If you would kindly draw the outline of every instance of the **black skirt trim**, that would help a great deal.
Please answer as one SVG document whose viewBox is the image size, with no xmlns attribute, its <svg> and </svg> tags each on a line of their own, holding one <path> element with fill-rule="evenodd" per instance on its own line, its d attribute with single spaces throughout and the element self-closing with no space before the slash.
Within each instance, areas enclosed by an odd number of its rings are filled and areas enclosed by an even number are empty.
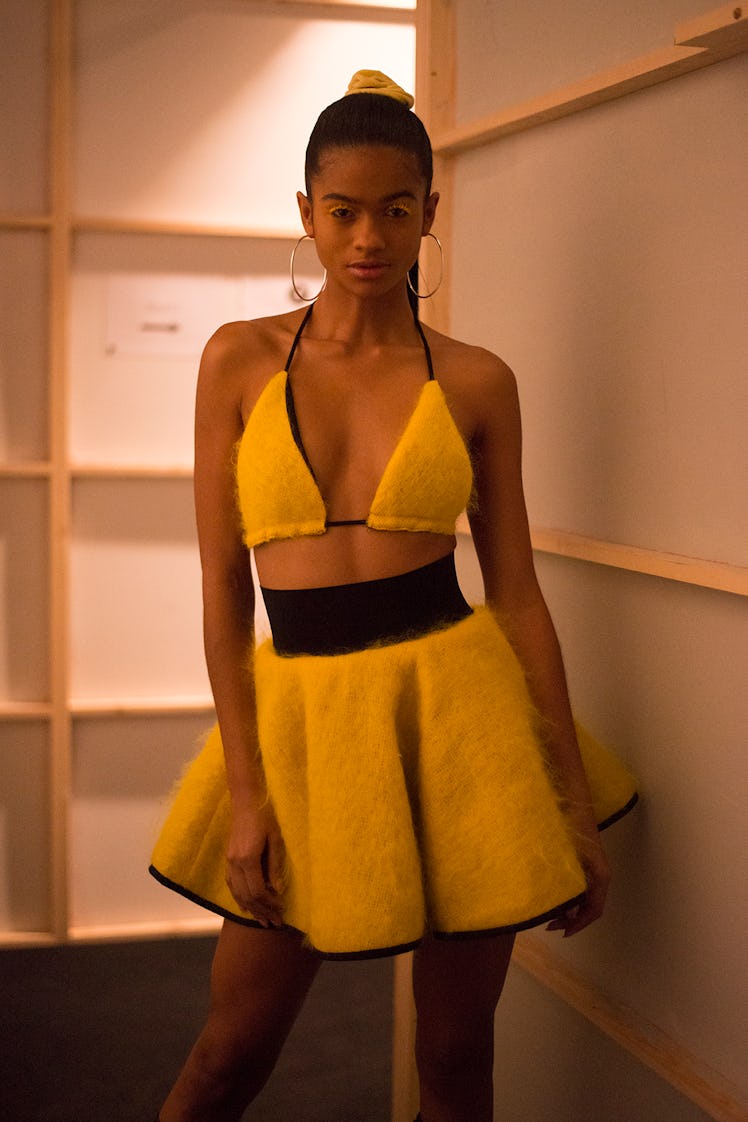
<svg viewBox="0 0 748 1122">
<path fill-rule="evenodd" d="M 224 918 L 244 926 L 260 928 L 265 926 L 253 919 L 235 914 L 208 899 L 197 894 L 162 874 L 155 866 L 150 865 L 148 871 L 161 885 L 172 890 L 192 902 Z M 303 935 L 304 933 L 290 925 L 284 924 L 274 930 L 283 930 Z"/>
<path fill-rule="evenodd" d="M 514 924 L 485 929 L 443 932 L 436 930 L 432 932 L 434 938 L 446 941 L 466 940 L 476 938 L 514 934 L 540 925 L 558 917 L 569 909 L 581 904 L 585 898 L 585 893 L 580 894 L 536 917 Z"/>
<path fill-rule="evenodd" d="M 445 941 L 469 939 L 514 934 L 550 921 L 585 900 L 583 893 L 534 918 L 514 924 L 487 929 L 458 931 L 431 931 L 434 938 Z M 238 915 L 194 893 L 161 873 L 152 864 L 147 871 L 162 885 L 176 892 L 192 902 L 230 921 L 247 927 L 291 932 L 306 937 L 305 933 L 290 925 L 284 924 L 279 927 L 266 929 L 256 920 Z M 415 950 L 422 942 L 423 938 L 392 946 L 361 951 L 343 952 L 323 952 L 314 947 L 310 949 L 324 959 L 335 961 L 350 961 L 389 957 Z"/>
<path fill-rule="evenodd" d="M 305 938 L 305 933 L 292 925 L 284 924 L 274 928 L 266 928 L 254 919 L 236 914 L 193 892 L 162 874 L 155 866 L 150 865 L 148 871 L 160 884 L 172 890 L 192 902 L 230 921 L 246 927 L 269 930 L 284 931 L 300 935 Z M 357 952 L 323 952 L 315 948 L 309 948 L 324 959 L 337 960 L 350 960 L 386 957 L 395 955 L 416 949 L 421 939 L 390 947 Z"/>
<path fill-rule="evenodd" d="M 623 807 L 616 811 L 597 825 L 598 832 L 601 832 L 618 821 L 630 812 L 635 806 L 639 800 L 639 796 L 638 792 L 634 792 L 630 799 Z"/>
</svg>

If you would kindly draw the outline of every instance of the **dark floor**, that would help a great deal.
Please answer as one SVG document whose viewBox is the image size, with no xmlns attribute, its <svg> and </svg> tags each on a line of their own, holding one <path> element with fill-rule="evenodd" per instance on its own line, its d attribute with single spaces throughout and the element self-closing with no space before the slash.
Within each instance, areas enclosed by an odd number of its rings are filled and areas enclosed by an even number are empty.
<svg viewBox="0 0 748 1122">
<path fill-rule="evenodd" d="M 0 1118 L 12 1122 L 150 1122 L 201 1026 L 207 999 L 207 981 L 214 939 L 195 938 L 134 943 L 0 950 Z M 387 1122 L 390 1106 L 392 961 L 380 960 L 324 964 L 271 1081 L 245 1115 L 247 1122 Z"/>
</svg>

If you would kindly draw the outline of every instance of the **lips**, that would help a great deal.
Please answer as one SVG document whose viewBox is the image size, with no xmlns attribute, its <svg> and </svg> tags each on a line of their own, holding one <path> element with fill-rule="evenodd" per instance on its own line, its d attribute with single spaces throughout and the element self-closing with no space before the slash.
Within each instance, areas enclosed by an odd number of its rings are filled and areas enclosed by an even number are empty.
<svg viewBox="0 0 748 1122">
<path fill-rule="evenodd" d="M 374 279 L 382 275 L 389 268 L 388 263 L 380 261 L 371 261 L 364 260 L 351 263 L 348 267 L 353 274 L 364 279 Z"/>
</svg>

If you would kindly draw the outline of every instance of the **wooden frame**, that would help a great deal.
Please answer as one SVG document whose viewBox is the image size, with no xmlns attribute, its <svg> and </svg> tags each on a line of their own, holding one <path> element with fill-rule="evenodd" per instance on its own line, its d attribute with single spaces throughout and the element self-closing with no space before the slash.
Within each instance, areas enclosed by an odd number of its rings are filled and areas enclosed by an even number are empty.
<svg viewBox="0 0 748 1122">
<path fill-rule="evenodd" d="M 269 1 L 279 7 L 303 12 L 305 8 L 314 7 L 318 13 L 325 14 L 325 9 L 329 10 L 329 14 L 334 16 L 345 14 L 348 10 L 358 13 L 365 8 L 367 17 L 372 18 L 382 17 L 390 21 L 394 19 L 403 19 L 403 22 L 411 22 L 415 14 L 415 0 L 409 4 L 392 0 L 388 3 L 381 0 L 271 0 Z"/>
<path fill-rule="evenodd" d="M 51 25 L 50 136 L 51 169 L 50 173 L 51 211 L 49 334 L 50 362 L 50 528 L 50 698 L 52 709 L 50 732 L 51 774 L 51 911 L 53 935 L 59 940 L 67 939 L 69 922 L 67 805 L 71 781 L 71 724 L 67 706 L 68 684 L 68 588 L 71 505 L 67 441 L 67 348 L 69 313 L 69 279 L 71 261 L 70 198 L 71 166 L 70 138 L 72 106 L 71 67 L 72 8 L 70 0 L 53 0 Z"/>
<path fill-rule="evenodd" d="M 716 1072 L 708 1068 L 695 1056 L 632 1010 L 611 1000 L 602 992 L 596 989 L 561 959 L 551 954 L 538 938 L 526 933 L 518 939 L 513 958 L 514 963 L 588 1020 L 607 1036 L 719 1122 L 746 1122 L 746 1106 L 740 1099 L 740 1091 L 729 1084 Z"/>
<path fill-rule="evenodd" d="M 677 26 L 674 33 L 674 43 L 571 84 L 500 111 L 480 120 L 456 127 L 439 124 L 434 133 L 434 150 L 442 155 L 452 155 L 489 143 L 507 135 L 550 122 L 718 62 L 748 50 L 748 10 L 730 3 Z"/>
<path fill-rule="evenodd" d="M 16 946 L 105 938 L 133 938 L 217 929 L 215 919 L 79 928 L 72 927 L 69 906 L 69 806 L 72 777 L 72 722 L 114 716 L 195 715 L 212 712 L 212 699 L 207 696 L 130 699 L 123 697 L 84 702 L 71 697 L 68 664 L 72 484 L 78 479 L 190 479 L 191 470 L 182 466 L 82 464 L 71 461 L 69 442 L 69 406 L 68 335 L 70 326 L 72 245 L 75 233 L 141 234 L 293 241 L 300 235 L 297 229 L 109 218 L 74 214 L 72 200 L 72 49 L 75 0 L 49 0 L 48 69 L 48 141 L 49 195 L 46 213 L 0 215 L 0 229 L 40 231 L 48 235 L 49 431 L 46 459 L 27 461 L 6 460 L 0 463 L 0 479 L 40 479 L 48 488 L 49 518 L 46 556 L 49 579 L 49 698 L 32 702 L 0 701 L 0 721 L 42 721 L 48 728 L 50 869 L 49 930 L 0 932 L 0 944 Z M 328 18 L 363 18 L 374 22 L 415 23 L 415 7 L 406 3 L 372 3 L 368 0 L 274 0 L 277 6 L 296 16 Z"/>
<path fill-rule="evenodd" d="M 443 186 L 449 200 L 454 160 L 463 151 L 500 140 L 504 136 L 541 125 L 748 51 L 748 10 L 727 4 L 676 27 L 673 46 L 665 47 L 571 85 L 508 108 L 483 119 L 455 127 L 452 112 L 455 89 L 455 42 L 454 11 L 450 0 L 418 0 L 417 106 L 431 132 L 438 169 L 437 184 Z M 528 934 L 519 937 L 513 961 L 719 1122 L 742 1122 L 748 1115 L 737 1091 L 683 1048 L 630 1010 L 615 1004 L 553 954 L 536 938 Z M 562 531 L 535 527 L 531 530 L 534 550 L 742 595 L 748 595 L 748 568 L 611 543 Z M 417 1080 L 412 1060 L 415 1020 L 410 982 L 411 956 L 400 956 L 396 963 L 392 1122 L 411 1122 L 417 1103 Z M 441 330 L 449 331 L 449 277 L 446 288 L 427 320 Z M 448 247 L 451 222 L 443 200 L 438 214 L 439 232 Z M 458 527 L 464 533 L 470 532 L 465 518 Z"/>
</svg>

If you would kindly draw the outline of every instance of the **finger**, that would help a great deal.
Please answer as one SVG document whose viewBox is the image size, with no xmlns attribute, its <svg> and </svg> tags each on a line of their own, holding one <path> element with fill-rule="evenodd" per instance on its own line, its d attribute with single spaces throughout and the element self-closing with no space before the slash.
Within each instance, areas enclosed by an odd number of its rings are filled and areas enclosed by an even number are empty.
<svg viewBox="0 0 748 1122">
<path fill-rule="evenodd" d="M 546 927 L 546 931 L 562 931 L 565 938 L 575 934 L 582 930 L 599 917 L 602 913 L 602 907 L 599 901 L 589 895 L 583 902 L 570 908 L 561 915 L 548 923 Z"/>
<path fill-rule="evenodd" d="M 258 862 L 248 870 L 238 864 L 230 865 L 226 879 L 230 890 L 240 908 L 249 914 L 264 926 L 279 926 L 282 922 L 282 915 L 277 898 L 266 886 L 261 867 Z"/>
<path fill-rule="evenodd" d="M 282 925 L 283 919 L 282 914 L 278 908 L 274 898 L 266 896 L 253 897 L 242 894 L 244 898 L 240 900 L 232 893 L 242 911 L 249 915 L 264 927 L 278 927 Z"/>
<path fill-rule="evenodd" d="M 269 881 L 265 858 L 260 862 L 253 864 L 248 877 L 248 885 L 250 896 L 251 910 L 261 916 L 264 922 L 276 926 L 282 923 L 282 904 L 275 889 Z"/>
<path fill-rule="evenodd" d="M 267 883 L 274 892 L 279 895 L 283 893 L 284 887 L 285 848 L 280 837 L 270 836 L 268 840 L 265 858 L 266 867 Z"/>
<path fill-rule="evenodd" d="M 245 877 L 240 869 L 235 869 L 229 866 L 226 875 L 226 882 L 234 899 L 241 910 L 245 912 L 252 912 L 252 907 L 251 894 Z"/>
<path fill-rule="evenodd" d="M 588 898 L 578 910 L 576 915 L 570 917 L 564 928 L 564 938 L 569 937 L 578 933 L 602 916 L 604 900 L 591 893 Z"/>
<path fill-rule="evenodd" d="M 546 925 L 546 930 L 550 931 L 565 930 L 569 923 L 578 915 L 580 908 L 580 904 L 574 904 L 559 914 Z"/>
</svg>

